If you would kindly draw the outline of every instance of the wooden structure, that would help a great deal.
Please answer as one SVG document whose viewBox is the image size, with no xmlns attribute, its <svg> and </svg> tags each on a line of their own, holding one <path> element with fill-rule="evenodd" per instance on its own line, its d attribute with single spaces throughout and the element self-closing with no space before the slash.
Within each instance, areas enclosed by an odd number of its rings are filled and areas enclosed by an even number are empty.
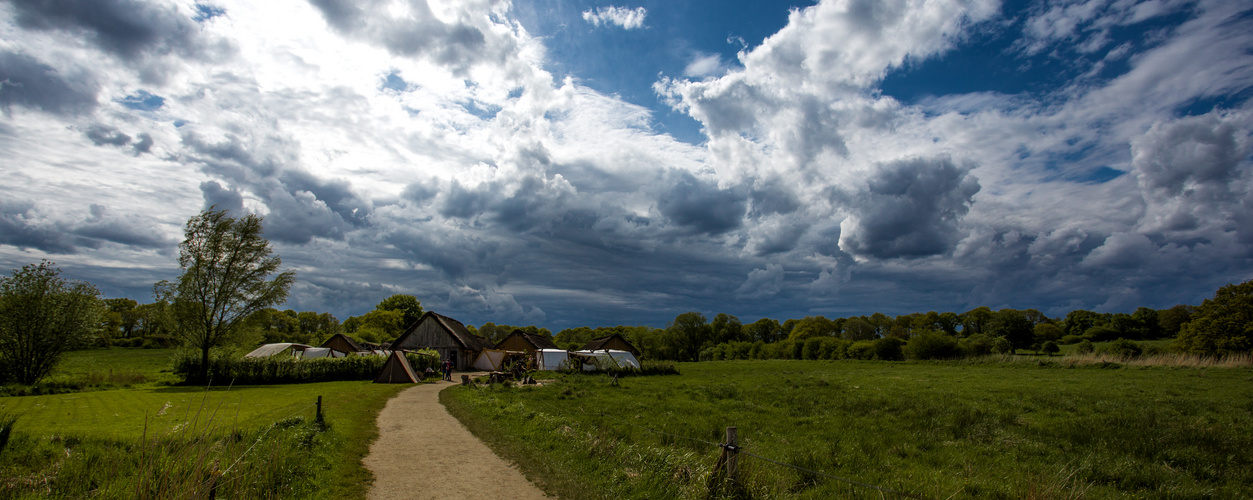
<svg viewBox="0 0 1253 500">
<path fill-rule="evenodd" d="M 471 365 L 482 351 L 495 348 L 491 342 L 485 338 L 470 333 L 462 323 L 452 318 L 427 311 L 389 346 L 394 350 L 408 350 L 431 349 L 439 353 L 441 360 L 452 360 L 455 370 L 464 370 Z"/>
<path fill-rule="evenodd" d="M 354 353 L 366 350 L 351 338 L 341 333 L 333 335 L 318 347 L 328 348 L 345 353 Z"/>
<path fill-rule="evenodd" d="M 636 358 L 640 357 L 640 351 L 623 337 L 616 333 L 611 335 L 594 339 L 585 344 L 580 350 L 586 350 L 590 351 L 611 349 L 616 350 L 630 351 Z"/>
<path fill-rule="evenodd" d="M 495 345 L 495 349 L 507 351 L 520 351 L 533 354 L 536 351 L 542 349 L 559 349 L 551 339 L 545 336 L 528 333 L 520 329 L 516 329 L 511 333 Z"/>
</svg>

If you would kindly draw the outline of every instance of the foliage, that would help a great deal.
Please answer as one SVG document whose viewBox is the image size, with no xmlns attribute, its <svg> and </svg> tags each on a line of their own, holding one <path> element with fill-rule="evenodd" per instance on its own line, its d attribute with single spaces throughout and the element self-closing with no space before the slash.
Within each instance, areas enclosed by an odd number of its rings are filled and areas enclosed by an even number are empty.
<svg viewBox="0 0 1253 500">
<path fill-rule="evenodd" d="M 1022 311 L 1011 309 L 1001 309 L 993 315 L 986 328 L 990 335 L 1002 337 L 1010 343 L 1013 349 L 1023 349 L 1030 348 L 1034 342 L 1034 326 Z"/>
<path fill-rule="evenodd" d="M 852 359 L 867 360 L 873 359 L 875 354 L 875 345 L 873 341 L 865 340 L 854 342 L 847 348 L 847 356 Z"/>
<path fill-rule="evenodd" d="M 1060 348 L 1057 343 L 1050 340 L 1043 343 L 1041 347 L 1041 351 L 1050 356 L 1059 352 L 1060 352 Z"/>
<path fill-rule="evenodd" d="M 1014 354 L 1014 347 L 1011 342 L 1003 337 L 996 337 L 992 340 L 991 351 L 998 354 Z"/>
<path fill-rule="evenodd" d="M 64 280 L 52 262 L 44 261 L 38 264 L 27 265 L 0 279 L 0 382 L 11 379 L 23 384 L 34 384 L 51 372 L 66 351 L 82 345 L 98 328 L 102 311 L 98 290 L 89 283 Z"/>
<path fill-rule="evenodd" d="M 1141 347 L 1133 341 L 1121 338 L 1112 342 L 1103 348 L 1106 352 L 1125 358 L 1130 358 L 1138 356 L 1142 353 Z"/>
<path fill-rule="evenodd" d="M 1177 347 L 1186 352 L 1209 355 L 1220 355 L 1253 351 L 1253 279 L 1237 285 L 1229 284 L 1217 290 L 1213 299 L 1207 299 L 1198 307 L 1188 323 L 1183 326 L 1177 338 Z"/>
<path fill-rule="evenodd" d="M 207 372 L 210 378 L 220 384 L 230 383 L 236 385 L 283 384 L 357 380 L 373 380 L 381 370 L 389 357 L 383 356 L 350 356 L 343 358 L 297 359 L 281 356 L 262 358 L 238 358 L 230 356 L 212 356 L 207 371 L 199 364 L 202 360 L 196 353 L 182 352 L 174 360 L 174 373 L 188 381 L 194 380 L 198 373 Z M 406 353 L 406 357 L 416 373 L 421 374 L 428 368 L 438 368 L 439 356 L 434 350 L 422 350 L 426 354 Z"/>
<path fill-rule="evenodd" d="M 1085 339 L 1076 345 L 1075 352 L 1081 354 L 1093 353 L 1095 349 L 1093 343 L 1090 341 Z"/>
<path fill-rule="evenodd" d="M 924 332 L 911 338 L 903 348 L 905 356 L 911 359 L 921 360 L 958 358 L 962 354 L 956 339 L 947 334 L 940 332 Z"/>
<path fill-rule="evenodd" d="M 281 259 L 273 254 L 269 243 L 262 235 L 262 218 L 254 213 L 236 219 L 229 216 L 227 211 L 209 209 L 188 220 L 185 229 L 185 239 L 180 245 L 179 263 L 182 273 L 177 283 L 170 287 L 162 287 L 164 297 L 173 304 L 178 333 L 189 346 L 201 350 L 200 369 L 209 370 L 209 350 L 234 342 L 243 330 L 243 322 L 257 312 L 284 301 L 295 278 L 294 271 L 282 272 L 269 279 L 281 266 Z M 198 381 L 208 380 L 208 372 L 196 375 Z"/>
<path fill-rule="evenodd" d="M 395 294 L 378 303 L 374 309 L 384 311 L 398 311 L 402 313 L 402 329 L 407 328 L 417 321 L 424 312 L 420 302 L 415 296 L 404 294 Z"/>
<path fill-rule="evenodd" d="M 441 403 L 495 451 L 515 463 L 550 495 L 562 498 L 708 498 L 708 474 L 721 449 L 705 442 L 721 443 L 727 426 L 737 426 L 743 451 L 828 474 L 932 498 L 1240 498 L 1253 481 L 1253 415 L 1231 401 L 1249 397 L 1246 369 L 1209 369 L 1189 373 L 1166 369 L 1071 370 L 1037 363 L 1001 364 L 744 361 L 682 364 L 683 377 L 627 378 L 614 387 L 604 377 L 562 376 L 542 387 L 476 389 L 455 387 L 441 393 Z M 751 498 L 879 498 L 878 492 L 741 455 L 742 481 Z"/>
</svg>

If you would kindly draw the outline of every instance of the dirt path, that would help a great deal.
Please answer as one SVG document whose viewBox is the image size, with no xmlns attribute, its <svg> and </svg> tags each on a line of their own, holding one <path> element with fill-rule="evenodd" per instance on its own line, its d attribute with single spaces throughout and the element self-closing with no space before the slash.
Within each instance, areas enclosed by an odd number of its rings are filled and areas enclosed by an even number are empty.
<svg viewBox="0 0 1253 500">
<path fill-rule="evenodd" d="M 429 499 L 434 500 L 476 498 L 542 499 L 548 498 L 514 467 L 497 456 L 448 413 L 438 400 L 438 391 L 454 385 L 451 381 L 420 385 L 403 391 L 389 401 L 378 417 L 379 438 L 371 445 L 370 452 L 363 462 L 374 474 L 375 480 L 368 494 L 369 499 Z"/>
</svg>

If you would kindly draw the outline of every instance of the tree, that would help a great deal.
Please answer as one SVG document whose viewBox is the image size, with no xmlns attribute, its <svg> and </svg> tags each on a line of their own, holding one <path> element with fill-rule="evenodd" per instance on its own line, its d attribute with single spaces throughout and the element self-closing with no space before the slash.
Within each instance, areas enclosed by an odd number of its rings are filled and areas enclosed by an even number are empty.
<svg viewBox="0 0 1253 500">
<path fill-rule="evenodd" d="M 1176 340 L 1176 344 L 1182 351 L 1208 355 L 1223 355 L 1253 351 L 1253 279 L 1237 285 L 1229 284 L 1217 290 L 1213 299 L 1207 299 L 1196 309 L 1189 322 L 1182 327 Z"/>
<path fill-rule="evenodd" d="M 1046 355 L 1051 356 L 1056 353 L 1060 352 L 1060 348 L 1053 340 L 1048 340 L 1043 343 L 1041 349 Z"/>
<path fill-rule="evenodd" d="M 394 294 L 376 305 L 376 310 L 393 311 L 399 311 L 403 313 L 403 328 L 409 327 L 421 317 L 424 311 L 419 301 L 413 295 L 399 294 Z"/>
<path fill-rule="evenodd" d="M 1159 324 L 1162 330 L 1161 334 L 1166 337 L 1173 337 L 1177 335 L 1184 325 L 1189 322 L 1194 309 L 1187 305 L 1179 304 L 1167 309 L 1158 311 Z"/>
<path fill-rule="evenodd" d="M 781 326 L 777 320 L 766 318 L 762 318 L 755 322 L 748 325 L 744 325 L 745 333 L 751 340 L 759 342 L 770 343 L 774 342 L 782 338 L 782 331 Z"/>
<path fill-rule="evenodd" d="M 197 381 L 204 382 L 207 377 L 210 350 L 233 343 L 242 332 L 245 320 L 259 311 L 284 302 L 295 277 L 295 271 L 284 271 L 270 278 L 281 266 L 281 259 L 272 253 L 271 245 L 262 235 L 262 218 L 255 214 L 248 214 L 238 219 L 230 217 L 226 211 L 209 209 L 190 219 L 185 228 L 185 239 L 180 245 L 179 265 L 183 272 L 175 285 L 160 287 L 173 303 L 177 334 L 188 345 L 201 351 L 201 363 Z"/>
<path fill-rule="evenodd" d="M 990 335 L 1004 338 L 1009 341 L 1012 347 L 1010 352 L 1016 349 L 1023 349 L 1030 348 L 1034 343 L 1034 326 L 1022 311 L 1007 308 L 997 311 L 991 318 L 985 328 Z"/>
<path fill-rule="evenodd" d="M 60 271 L 51 262 L 43 261 L 13 271 L 11 275 L 0 278 L 0 379 L 11 377 L 23 384 L 35 384 L 52 370 L 65 352 L 80 345 L 99 327 L 103 309 L 98 290 L 90 283 L 60 279 Z"/>
<path fill-rule="evenodd" d="M 668 350 L 676 361 L 696 361 L 701 350 L 706 347 L 706 343 L 711 344 L 712 330 L 704 315 L 698 312 L 686 312 L 678 315 L 666 329 L 666 342 Z"/>
</svg>

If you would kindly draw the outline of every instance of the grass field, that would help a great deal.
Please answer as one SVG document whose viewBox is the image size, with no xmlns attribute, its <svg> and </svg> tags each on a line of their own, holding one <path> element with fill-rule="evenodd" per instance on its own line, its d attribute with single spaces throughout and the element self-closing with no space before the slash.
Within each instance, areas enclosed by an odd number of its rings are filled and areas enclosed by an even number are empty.
<svg viewBox="0 0 1253 500">
<path fill-rule="evenodd" d="M 238 461 L 220 492 L 226 497 L 286 497 L 339 498 L 363 497 L 371 477 L 359 462 L 378 433 L 373 420 L 389 398 L 409 385 L 387 385 L 355 381 L 292 385 L 200 388 L 181 386 L 153 386 L 38 396 L 0 397 L 0 414 L 17 416 L 13 438 L 0 454 L 0 498 L 82 497 L 127 498 L 147 496 L 157 498 L 192 487 L 214 469 L 221 470 Z M 322 395 L 326 426 L 314 423 L 314 402 Z"/>
<path fill-rule="evenodd" d="M 835 476 L 932 498 L 1241 498 L 1253 495 L 1253 369 L 1102 368 L 1028 364 L 836 362 L 810 361 L 734 361 L 681 364 L 682 376 L 624 378 L 615 386 L 603 377 L 574 375 L 539 388 L 454 388 L 440 394 L 451 412 L 498 452 L 514 460 L 543 488 L 564 498 L 696 498 L 709 496 L 709 476 L 719 449 L 701 441 L 720 442 L 727 426 L 736 426 L 745 451 L 814 471 L 804 472 L 748 457 L 743 460 L 739 496 L 757 498 L 879 497 L 880 492 L 828 477 Z"/>
</svg>

